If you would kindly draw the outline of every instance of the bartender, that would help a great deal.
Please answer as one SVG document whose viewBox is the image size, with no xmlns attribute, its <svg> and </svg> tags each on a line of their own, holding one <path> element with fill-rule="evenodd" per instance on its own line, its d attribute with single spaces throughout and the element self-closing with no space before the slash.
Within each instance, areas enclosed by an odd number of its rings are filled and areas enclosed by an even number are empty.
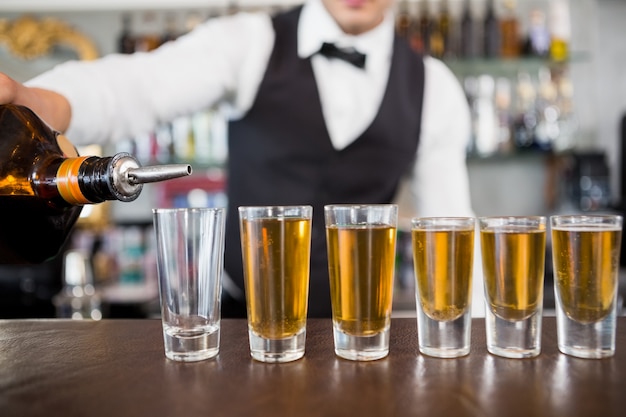
<svg viewBox="0 0 626 417">
<path fill-rule="evenodd" d="M 394 0 L 307 0 L 305 4 L 273 16 L 265 13 L 243 13 L 211 19 L 189 33 L 152 51 L 129 55 L 113 54 L 94 61 L 66 62 L 22 85 L 0 73 L 0 103 L 11 102 L 28 106 L 53 127 L 78 143 L 95 143 L 137 136 L 177 117 L 217 105 L 229 107 L 228 211 L 225 256 L 225 275 L 222 317 L 244 317 L 246 313 L 237 207 L 245 205 L 282 205 L 311 204 L 314 208 L 309 306 L 309 317 L 330 317 L 331 313 L 323 211 L 324 204 L 353 203 L 390 203 L 400 201 L 405 220 L 413 216 L 472 216 L 465 152 L 470 135 L 470 116 L 465 96 L 455 76 L 440 60 L 415 54 L 404 40 L 394 35 Z M 480 315 L 483 305 L 481 276 L 474 276 L 473 315 Z"/>
</svg>

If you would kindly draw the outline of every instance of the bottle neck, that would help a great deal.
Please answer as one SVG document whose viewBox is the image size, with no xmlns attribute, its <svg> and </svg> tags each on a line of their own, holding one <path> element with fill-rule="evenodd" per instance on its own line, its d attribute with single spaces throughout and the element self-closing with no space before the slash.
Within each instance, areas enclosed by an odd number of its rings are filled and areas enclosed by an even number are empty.
<svg viewBox="0 0 626 417">
<path fill-rule="evenodd" d="M 68 203 L 72 205 L 81 205 L 98 203 L 116 198 L 108 191 L 107 178 L 107 164 L 103 160 L 111 158 L 83 157 L 77 157 L 64 159 L 57 170 L 56 181 L 56 187 L 61 197 Z"/>
</svg>

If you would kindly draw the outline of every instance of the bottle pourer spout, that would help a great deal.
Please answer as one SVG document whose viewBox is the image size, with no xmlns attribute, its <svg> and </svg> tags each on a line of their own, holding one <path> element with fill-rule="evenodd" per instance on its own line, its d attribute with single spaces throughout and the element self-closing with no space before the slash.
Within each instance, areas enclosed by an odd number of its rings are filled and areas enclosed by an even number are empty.
<svg viewBox="0 0 626 417">
<path fill-rule="evenodd" d="M 191 165 L 185 164 L 168 164 L 170 165 L 151 166 L 141 167 L 127 170 L 128 180 L 130 184 L 142 184 L 162 181 L 191 175 L 192 171 Z"/>
<path fill-rule="evenodd" d="M 132 201 L 137 198 L 141 191 L 143 183 L 150 183 L 188 176 L 192 174 L 192 167 L 188 164 L 172 164 L 166 165 L 141 167 L 138 161 L 131 155 L 127 153 L 119 153 L 114 156 L 110 164 L 116 196 L 121 201 Z"/>
</svg>

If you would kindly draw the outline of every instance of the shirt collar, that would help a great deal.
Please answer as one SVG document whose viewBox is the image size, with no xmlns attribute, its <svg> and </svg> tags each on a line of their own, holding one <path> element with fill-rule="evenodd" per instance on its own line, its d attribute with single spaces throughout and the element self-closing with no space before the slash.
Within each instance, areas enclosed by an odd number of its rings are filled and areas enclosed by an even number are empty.
<svg viewBox="0 0 626 417">
<path fill-rule="evenodd" d="M 394 32 L 394 16 L 391 10 L 387 12 L 382 23 L 370 31 L 356 36 L 345 34 L 327 11 L 320 0 L 308 0 L 303 7 L 300 17 L 298 29 L 298 57 L 307 58 L 318 52 L 323 42 L 332 42 L 341 47 L 353 47 L 359 51 L 368 55 L 368 60 L 371 55 L 390 57 L 392 48 Z"/>
</svg>

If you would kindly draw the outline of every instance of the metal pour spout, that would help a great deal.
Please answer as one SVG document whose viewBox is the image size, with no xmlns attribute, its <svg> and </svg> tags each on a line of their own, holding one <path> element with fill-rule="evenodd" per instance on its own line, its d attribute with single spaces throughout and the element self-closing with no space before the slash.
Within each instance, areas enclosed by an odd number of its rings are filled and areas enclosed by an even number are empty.
<svg viewBox="0 0 626 417">
<path fill-rule="evenodd" d="M 128 169 L 126 173 L 129 183 L 134 185 L 137 184 L 141 184 L 157 182 L 191 175 L 192 171 L 191 165 L 185 164 L 168 164 L 170 165 L 151 166 L 132 168 Z"/>
<path fill-rule="evenodd" d="M 191 165 L 187 164 L 177 164 L 150 166 L 142 167 L 137 160 L 131 155 L 127 153 L 118 153 L 112 157 L 109 165 L 110 173 L 112 180 L 112 190 L 116 198 L 121 201 L 132 201 L 136 199 L 140 193 L 144 183 L 152 183 L 191 175 L 192 171 Z"/>
</svg>

